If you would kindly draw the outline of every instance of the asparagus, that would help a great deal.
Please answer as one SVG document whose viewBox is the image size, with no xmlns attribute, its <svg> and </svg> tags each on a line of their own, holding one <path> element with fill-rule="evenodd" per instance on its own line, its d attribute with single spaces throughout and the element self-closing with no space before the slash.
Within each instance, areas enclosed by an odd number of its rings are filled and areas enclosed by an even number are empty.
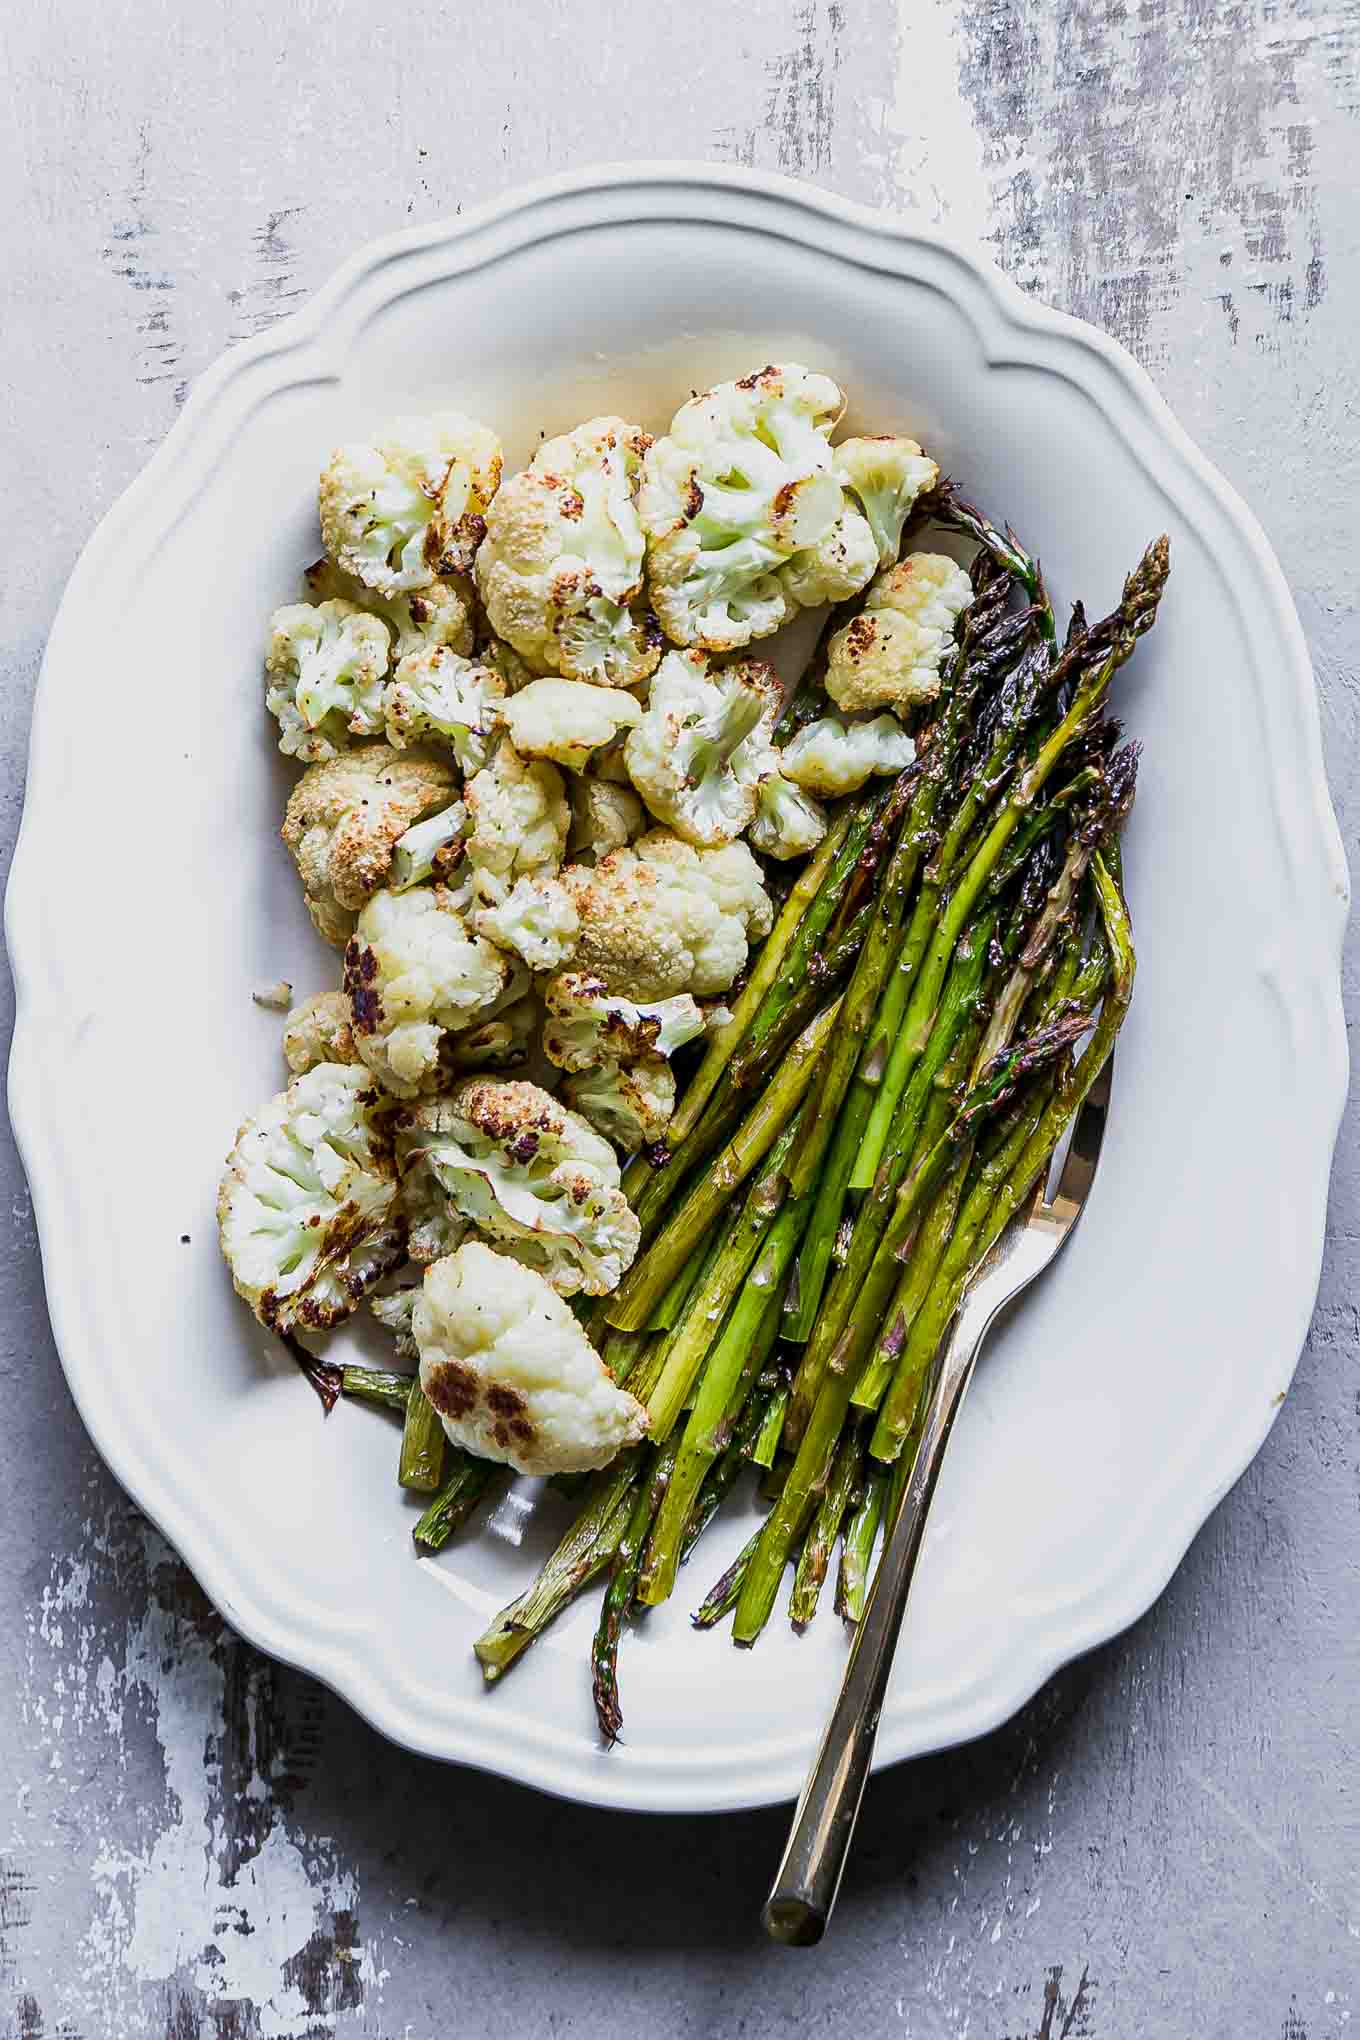
<svg viewBox="0 0 1360 2040">
<path fill-rule="evenodd" d="M 760 1541 L 762 1531 L 758 1528 L 733 1562 L 716 1581 L 691 1619 L 695 1628 L 711 1628 L 735 1605 L 747 1571 Z"/>
<path fill-rule="evenodd" d="M 768 1393 L 778 1385 L 777 1378 L 771 1378 L 767 1390 L 749 1396 L 728 1444 L 706 1474 L 685 1525 L 680 1554 L 680 1564 L 686 1562 L 699 1538 L 717 1512 L 743 1466 L 751 1458 L 749 1449 L 761 1429 L 768 1407 Z M 777 1323 L 778 1312 L 775 1308 L 773 1315 Z"/>
<path fill-rule="evenodd" d="M 424 1492 L 433 1492 L 439 1488 L 442 1477 L 446 1440 L 440 1416 L 414 1378 L 410 1385 L 404 1420 L 400 1451 L 398 1479 L 403 1488 Z"/>
<path fill-rule="evenodd" d="M 580 1589 L 610 1562 L 624 1535 L 631 1514 L 646 1446 L 632 1446 L 591 1482 L 587 1502 L 530 1587 L 500 1613 L 473 1645 L 487 1684 L 495 1683 Z"/>
<path fill-rule="evenodd" d="M 646 1539 L 669 1482 L 675 1461 L 676 1446 L 670 1445 L 655 1454 L 646 1480 L 640 1485 L 623 1534 L 612 1561 L 610 1574 L 592 1647 L 593 1697 L 601 1737 L 610 1747 L 618 1740 L 623 1720 L 618 1690 L 617 1661 L 623 1623 L 633 1598 Z"/>
<path fill-rule="evenodd" d="M 710 1171 L 699 1180 L 606 1304 L 605 1321 L 618 1329 L 635 1330 L 643 1326 L 692 1250 L 694 1239 L 719 1221 L 732 1195 L 762 1161 L 802 1101 L 815 1072 L 817 1061 L 834 1029 L 841 1003 L 838 999 L 828 1006 L 791 1046 L 768 1088 L 748 1113 Z"/>
<path fill-rule="evenodd" d="M 863 1465 L 863 1439 L 854 1428 L 844 1436 L 800 1555 L 790 1605 L 790 1619 L 796 1630 L 805 1629 L 815 1614 L 842 1522 L 855 1497 L 861 1481 Z"/>
<path fill-rule="evenodd" d="M 438 1551 L 466 1521 L 484 1498 L 500 1468 L 494 1463 L 466 1454 L 456 1454 L 457 1464 L 413 1527 L 413 1539 L 419 1552 Z"/>
<path fill-rule="evenodd" d="M 348 1397 L 367 1402 L 375 1407 L 391 1409 L 405 1414 L 414 1377 L 410 1374 L 346 1364 L 341 1371 L 341 1393 Z"/>
<path fill-rule="evenodd" d="M 866 1599 L 872 1559 L 891 1478 L 883 1468 L 871 1467 L 865 1474 L 861 1490 L 844 1528 L 834 1608 L 847 1621 L 857 1623 L 862 1617 Z"/>
<path fill-rule="evenodd" d="M 282 1343 L 317 1396 L 323 1408 L 323 1415 L 329 1415 L 342 1391 L 343 1369 L 312 1354 L 295 1334 L 286 1331 L 279 1334 Z"/>
<path fill-rule="evenodd" d="M 753 1465 L 767 1469 L 773 1468 L 783 1428 L 790 1390 L 788 1382 L 781 1382 L 770 1398 L 760 1427 L 749 1450 L 749 1457 Z"/>
</svg>

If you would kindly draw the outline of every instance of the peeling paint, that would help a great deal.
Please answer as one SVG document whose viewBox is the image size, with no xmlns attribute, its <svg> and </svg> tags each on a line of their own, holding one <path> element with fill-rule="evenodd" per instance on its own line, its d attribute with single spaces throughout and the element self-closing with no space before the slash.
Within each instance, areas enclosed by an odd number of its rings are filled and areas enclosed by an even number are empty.
<svg viewBox="0 0 1360 2040">
<path fill-rule="evenodd" d="M 139 140 L 124 212 L 112 223 L 100 254 L 110 270 L 145 301 L 135 329 L 139 338 L 137 382 L 148 388 L 169 384 L 176 409 L 184 402 L 188 385 L 178 371 L 183 349 L 172 327 L 174 276 L 155 261 L 158 236 L 149 214 L 147 191 L 151 147 L 149 123 L 143 122 L 138 131 Z"/>
</svg>

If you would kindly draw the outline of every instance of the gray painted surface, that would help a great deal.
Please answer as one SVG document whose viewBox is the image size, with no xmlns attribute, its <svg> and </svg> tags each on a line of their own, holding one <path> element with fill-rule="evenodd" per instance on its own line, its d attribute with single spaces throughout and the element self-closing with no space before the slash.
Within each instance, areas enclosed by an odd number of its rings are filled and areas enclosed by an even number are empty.
<svg viewBox="0 0 1360 2040">
<path fill-rule="evenodd" d="M 1187 2035 L 1320 2040 L 1360 2017 L 1360 1837 L 1355 1746 L 1360 1664 L 1360 1314 L 1353 1299 L 1360 1207 L 1354 1126 L 1346 1125 L 1336 1165 L 1323 1290 L 1297 1383 L 1260 1458 L 1205 1528 L 1163 1601 L 1125 1637 L 1059 1676 L 1014 1723 L 980 1744 L 877 1780 L 831 1944 L 811 1957 L 764 1946 L 754 1922 L 785 1814 L 662 1822 L 572 1810 L 505 1784 L 396 1755 L 328 1695 L 235 1642 L 100 1468 L 67 1398 L 48 1329 L 27 1192 L 11 1147 L 4 1148 L 0 1597 L 0 2030 L 8 2040 L 576 2034 L 683 2036 L 806 2032 L 1128 2040 Z M 9 16 L 0 50 L 1 428 L 9 505 L 1 607 L 0 788 L 6 856 L 20 815 L 31 686 L 62 583 L 89 529 L 161 439 L 196 372 L 302 300 L 358 242 L 559 167 L 638 154 L 694 155 L 790 170 L 867 202 L 913 206 L 987 242 L 1023 286 L 1110 329 L 1142 358 L 1193 433 L 1260 512 L 1294 586 L 1318 670 L 1331 782 L 1348 841 L 1358 794 L 1360 639 L 1353 589 L 1360 213 L 1360 11 L 1348 0 L 899 0 L 773 0 L 629 14 L 597 5 L 350 5 L 54 0 Z"/>
</svg>

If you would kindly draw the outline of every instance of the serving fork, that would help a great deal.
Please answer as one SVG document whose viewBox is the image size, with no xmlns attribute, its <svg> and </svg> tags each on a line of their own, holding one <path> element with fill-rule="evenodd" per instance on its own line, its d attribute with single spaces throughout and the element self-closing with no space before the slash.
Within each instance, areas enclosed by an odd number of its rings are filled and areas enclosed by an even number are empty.
<svg viewBox="0 0 1360 2040">
<path fill-rule="evenodd" d="M 771 1938 L 788 1945 L 807 1946 L 820 1941 L 831 1916 L 866 1785 L 896 1647 L 922 1545 L 927 1516 L 950 1435 L 981 1348 L 997 1319 L 1052 1262 L 1073 1233 L 1094 1180 L 1106 1121 L 1110 1083 L 1108 1062 L 1081 1107 L 1051 1197 L 1043 1179 L 974 1277 L 963 1298 L 939 1362 L 916 1454 L 896 1520 L 890 1527 L 872 1587 L 849 1653 L 841 1690 L 794 1817 L 787 1846 L 761 1919 Z"/>
</svg>

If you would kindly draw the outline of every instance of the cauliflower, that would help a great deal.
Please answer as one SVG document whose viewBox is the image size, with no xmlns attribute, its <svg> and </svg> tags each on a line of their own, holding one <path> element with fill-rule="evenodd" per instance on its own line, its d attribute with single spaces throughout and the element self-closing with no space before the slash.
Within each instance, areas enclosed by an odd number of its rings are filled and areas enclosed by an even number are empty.
<svg viewBox="0 0 1360 2040">
<path fill-rule="evenodd" d="M 573 866 L 562 870 L 562 882 L 574 900 L 581 925 L 575 959 L 578 967 L 637 1001 L 661 1000 L 686 991 L 706 997 L 728 989 L 745 964 L 749 941 L 763 939 L 772 926 L 772 912 L 756 861 L 743 842 L 699 851 L 665 830 L 653 830 L 631 847 L 610 852 L 592 868 Z"/>
<path fill-rule="evenodd" d="M 602 979 L 578 972 L 564 972 L 550 978 L 543 990 L 548 1017 L 543 1034 L 543 1053 L 558 1067 L 574 1073 L 604 1062 L 668 1056 L 706 1031 L 705 1016 L 696 1001 L 686 993 L 639 1005 L 609 992 Z"/>
<path fill-rule="evenodd" d="M 564 854 L 570 819 L 562 777 L 554 765 L 540 760 L 524 761 L 504 736 L 487 766 L 466 783 L 465 795 L 471 823 L 466 852 L 475 873 L 493 895 L 499 890 L 494 881 L 512 882 L 517 876 L 556 871 Z"/>
<path fill-rule="evenodd" d="M 437 1089 L 445 1077 L 440 1052 L 446 1035 L 468 1027 L 524 992 L 525 978 L 494 945 L 470 931 L 441 886 L 396 893 L 379 890 L 364 907 L 344 956 L 344 986 L 351 999 L 353 1032 L 360 1056 L 388 1090 L 405 1099 Z"/>
<path fill-rule="evenodd" d="M 546 678 L 534 680 L 505 702 L 500 713 L 520 757 L 547 758 L 574 771 L 584 771 L 593 751 L 613 741 L 620 731 L 637 725 L 643 713 L 637 700 L 626 691 L 570 679 Z"/>
<path fill-rule="evenodd" d="M 288 799 L 281 835 L 296 863 L 314 925 L 325 940 L 342 949 L 353 930 L 355 913 L 390 877 L 395 846 L 415 822 L 446 807 L 455 789 L 455 776 L 447 764 L 424 753 L 398 754 L 383 743 L 370 743 L 307 769 Z"/>
<path fill-rule="evenodd" d="M 902 709 L 933 700 L 939 691 L 941 669 L 952 640 L 956 619 L 973 598 L 969 575 L 947 556 L 916 552 L 878 575 L 870 587 L 862 612 L 830 639 L 825 687 L 834 702 L 843 710 Z"/>
<path fill-rule="evenodd" d="M 412 1317 L 419 1294 L 419 1284 L 411 1284 L 396 1290 L 372 1295 L 368 1299 L 368 1308 L 371 1314 L 393 1336 L 397 1358 L 418 1364 L 419 1356 L 412 1328 Z"/>
<path fill-rule="evenodd" d="M 394 664 L 412 653 L 442 645 L 463 656 L 472 653 L 474 638 L 473 621 L 474 591 L 468 578 L 458 575 L 442 578 L 423 588 L 385 597 L 339 568 L 325 555 L 304 572 L 308 600 L 318 603 L 341 598 L 385 622 L 392 637 L 391 658 Z"/>
<path fill-rule="evenodd" d="M 515 650 L 493 635 L 488 635 L 483 643 L 479 644 L 476 654 L 478 663 L 492 670 L 504 683 L 504 691 L 508 694 L 516 693 L 536 676 Z"/>
<path fill-rule="evenodd" d="M 866 586 L 879 566 L 878 548 L 870 524 L 853 506 L 848 504 L 828 533 L 814 545 L 797 554 L 782 571 L 783 586 L 799 607 L 809 608 L 846 601 Z"/>
<path fill-rule="evenodd" d="M 804 725 L 784 748 L 781 761 L 782 775 L 807 791 L 831 797 L 857 792 L 872 775 L 899 772 L 915 758 L 915 743 L 894 717 L 883 713 L 868 720 L 852 721 L 832 715 Z"/>
<path fill-rule="evenodd" d="M 642 804 L 630 787 L 620 786 L 605 780 L 574 774 L 568 784 L 572 818 L 568 847 L 578 855 L 602 855 L 613 849 L 623 847 L 644 832 L 646 821 Z"/>
<path fill-rule="evenodd" d="M 488 762 L 506 685 L 500 675 L 444 647 L 434 646 L 404 657 L 382 693 L 387 741 L 400 750 L 413 741 L 434 741 L 451 748 L 464 774 L 480 772 Z"/>
<path fill-rule="evenodd" d="M 505 1069 L 525 1063 L 541 1016 L 537 1002 L 531 993 L 526 993 L 498 1012 L 496 1016 L 466 1031 L 449 1036 L 444 1043 L 442 1058 L 450 1072 L 461 1074 L 482 1069 Z"/>
<path fill-rule="evenodd" d="M 800 556 L 831 541 L 819 571 L 826 580 L 838 573 L 848 593 L 857 592 L 872 571 L 873 548 L 852 524 L 831 537 L 852 507 L 836 474 L 829 436 L 844 407 L 844 395 L 832 379 L 792 364 L 772 366 L 696 397 L 677 411 L 667 436 L 657 440 L 646 456 L 638 509 L 649 541 L 647 571 L 653 609 L 672 641 L 719 651 L 737 649 L 778 629 L 804 600 L 823 601 L 822 593 L 804 594 L 814 568 Z"/>
<path fill-rule="evenodd" d="M 289 1068 L 297 1076 L 323 1063 L 354 1065 L 360 1061 L 352 1033 L 350 1003 L 343 991 L 324 991 L 301 1001 L 287 1014 L 283 1032 L 283 1052 Z"/>
<path fill-rule="evenodd" d="M 620 1189 L 619 1167 L 612 1148 L 578 1115 L 563 1108 L 549 1093 L 526 1081 L 475 1077 L 464 1080 L 448 1095 L 419 1106 L 406 1117 L 398 1135 L 398 1162 L 404 1180 L 414 1172 L 428 1174 L 459 1214 L 520 1261 L 540 1271 L 560 1295 L 601 1295 L 615 1289 L 637 1252 L 641 1227 Z"/>
<path fill-rule="evenodd" d="M 748 828 L 748 840 L 756 850 L 769 857 L 784 859 L 809 853 L 822 840 L 828 826 L 826 814 L 818 802 L 782 772 L 780 753 L 771 747 L 762 758 L 757 810 Z"/>
<path fill-rule="evenodd" d="M 665 1059 L 645 1059 L 629 1066 L 605 1061 L 568 1078 L 563 1090 L 567 1103 L 628 1156 L 661 1140 L 675 1108 L 676 1090 L 673 1073 Z"/>
<path fill-rule="evenodd" d="M 557 879 L 545 876 L 523 876 L 516 881 L 514 886 L 498 904 L 480 909 L 473 918 L 478 932 L 499 946 L 513 951 L 533 970 L 557 970 L 570 959 L 579 927 L 576 909 L 568 893 Z"/>
<path fill-rule="evenodd" d="M 488 513 L 486 536 L 477 556 L 478 585 L 492 626 L 536 671 L 617 687 L 633 687 L 653 670 L 659 656 L 661 640 L 654 620 L 637 600 L 643 582 L 644 540 L 635 501 L 649 435 L 617 418 L 601 416 L 541 445 L 528 467 L 505 483 Z"/>
<path fill-rule="evenodd" d="M 599 1469 L 645 1434 L 648 1419 L 642 1406 L 615 1382 L 570 1310 L 539 1275 L 472 1240 L 428 1269 L 411 1321 L 420 1356 L 420 1382 L 451 1441 L 481 1457 L 506 1463 L 522 1474 L 543 1475 Z"/>
<path fill-rule="evenodd" d="M 437 873 L 446 884 L 463 857 L 463 838 L 467 821 L 467 811 L 464 802 L 454 801 L 440 811 L 406 830 L 393 847 L 389 885 L 392 891 L 404 891 Z"/>
<path fill-rule="evenodd" d="M 939 479 L 939 468 L 913 439 L 882 435 L 847 439 L 835 448 L 836 471 L 843 485 L 856 499 L 871 529 L 882 568 L 896 563 L 907 518 L 918 497 L 933 488 Z"/>
<path fill-rule="evenodd" d="M 714 847 L 733 841 L 749 823 L 757 808 L 760 766 L 780 707 L 781 689 L 774 671 L 761 661 L 745 660 L 713 669 L 703 651 L 670 652 L 654 676 L 647 709 L 625 743 L 625 760 L 631 780 L 652 813 L 697 847 Z"/>
<path fill-rule="evenodd" d="M 383 682 L 388 669 L 389 637 L 386 624 L 349 602 L 334 600 L 315 605 L 304 603 L 286 605 L 272 613 L 266 660 L 266 705 L 280 724 L 279 750 L 308 763 L 332 759 L 349 748 L 352 736 L 370 736 L 381 732 Z"/>
<path fill-rule="evenodd" d="M 447 410 L 427 418 L 399 418 L 372 441 L 340 446 L 319 480 L 319 513 L 324 544 L 334 564 L 386 597 L 431 586 L 441 574 L 469 570 L 485 529 L 485 513 L 499 486 L 502 464 L 501 444 L 490 430 L 456 410 Z"/>
<path fill-rule="evenodd" d="M 217 1211 L 220 1243 L 236 1289 L 264 1325 L 278 1332 L 327 1329 L 349 1316 L 368 1289 L 401 1261 L 404 1250 L 390 1137 L 368 1072 L 356 1066 L 322 1063 L 299 1076 L 240 1129 L 219 1188 Z"/>
</svg>

